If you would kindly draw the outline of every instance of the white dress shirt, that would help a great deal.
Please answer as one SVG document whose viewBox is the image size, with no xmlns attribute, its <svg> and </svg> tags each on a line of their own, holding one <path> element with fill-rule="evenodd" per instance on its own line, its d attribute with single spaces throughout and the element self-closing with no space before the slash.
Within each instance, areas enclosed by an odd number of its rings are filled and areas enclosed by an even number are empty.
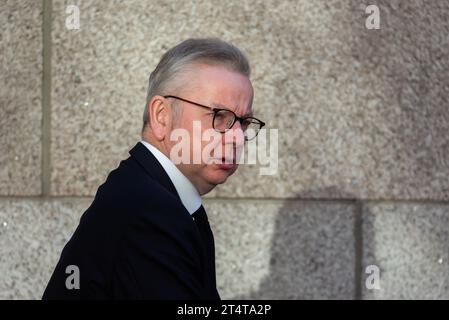
<svg viewBox="0 0 449 320">
<path fill-rule="evenodd" d="M 141 143 L 152 153 L 162 166 L 171 180 L 177 191 L 180 197 L 181 201 L 189 213 L 192 214 L 198 210 L 202 204 L 202 200 L 200 194 L 194 186 L 190 181 L 176 166 L 170 159 L 154 146 L 147 142 L 142 140 Z"/>
</svg>

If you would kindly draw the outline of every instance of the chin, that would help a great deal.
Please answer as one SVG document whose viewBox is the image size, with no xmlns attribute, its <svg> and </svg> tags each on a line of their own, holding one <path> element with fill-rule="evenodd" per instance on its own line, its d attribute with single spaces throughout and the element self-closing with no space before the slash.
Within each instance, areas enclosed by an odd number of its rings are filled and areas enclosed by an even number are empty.
<svg viewBox="0 0 449 320">
<path fill-rule="evenodd" d="M 234 170 L 225 170 L 217 168 L 214 168 L 209 174 L 209 179 L 208 179 L 210 183 L 216 185 L 224 183 L 228 178 L 230 176 L 236 171 Z"/>
</svg>

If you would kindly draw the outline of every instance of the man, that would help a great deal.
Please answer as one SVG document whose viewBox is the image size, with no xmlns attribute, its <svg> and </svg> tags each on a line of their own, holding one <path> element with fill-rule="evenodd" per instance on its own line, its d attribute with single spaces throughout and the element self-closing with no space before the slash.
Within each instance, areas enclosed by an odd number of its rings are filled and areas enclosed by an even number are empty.
<svg viewBox="0 0 449 320">
<path fill-rule="evenodd" d="M 217 185 L 223 183 L 236 171 L 238 152 L 246 141 L 254 137 L 264 123 L 252 117 L 253 88 L 249 79 L 250 69 L 247 59 L 236 47 L 216 39 L 188 39 L 168 51 L 151 74 L 143 119 L 142 140 L 130 152 L 130 157 L 120 163 L 119 167 L 111 172 L 104 184 L 99 187 L 93 202 L 83 215 L 73 236 L 64 248 L 59 261 L 44 293 L 43 299 L 221 299 L 216 288 L 214 238 L 200 197 L 209 192 Z M 172 152 L 179 147 L 179 139 L 172 138 L 175 132 L 187 133 L 181 152 Z M 206 141 L 204 134 L 214 132 L 215 142 Z"/>
</svg>

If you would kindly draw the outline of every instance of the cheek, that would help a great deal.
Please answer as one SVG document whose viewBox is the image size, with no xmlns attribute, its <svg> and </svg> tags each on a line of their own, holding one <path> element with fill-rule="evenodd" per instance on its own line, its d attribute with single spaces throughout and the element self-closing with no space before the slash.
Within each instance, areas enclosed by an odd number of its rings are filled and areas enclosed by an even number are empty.
<svg viewBox="0 0 449 320">
<path fill-rule="evenodd" d="M 211 128 L 207 130 L 203 131 L 202 136 L 206 140 L 201 142 L 201 150 L 203 157 L 203 163 L 210 163 L 211 158 L 221 158 L 223 148 L 222 145 L 222 135 Z"/>
<path fill-rule="evenodd" d="M 222 143 L 213 141 L 211 142 L 207 142 L 203 144 L 202 148 L 203 152 L 204 160 L 210 160 L 211 158 L 220 157 L 221 148 L 221 144 Z"/>
</svg>

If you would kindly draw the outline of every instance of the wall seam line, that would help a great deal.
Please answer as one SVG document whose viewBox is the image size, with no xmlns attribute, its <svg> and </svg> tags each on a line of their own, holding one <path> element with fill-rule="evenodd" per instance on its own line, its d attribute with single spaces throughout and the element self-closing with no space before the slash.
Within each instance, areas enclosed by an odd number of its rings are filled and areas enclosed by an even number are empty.
<svg viewBox="0 0 449 320">
<path fill-rule="evenodd" d="M 41 175 L 41 195 L 44 197 L 49 196 L 51 191 L 51 152 L 50 148 L 51 140 L 51 70 L 52 44 L 52 38 L 51 34 L 52 22 L 52 0 L 43 0 L 43 19 L 42 24 L 43 48 L 43 64 L 42 87 L 42 142 L 41 146 L 42 150 Z"/>
<path fill-rule="evenodd" d="M 355 262 L 354 269 L 355 267 L 354 277 L 355 275 L 354 283 L 355 287 L 354 292 L 354 300 L 361 300 L 363 297 L 362 283 L 363 281 L 363 201 L 356 201 L 356 205 L 354 213 L 354 236 Z"/>
</svg>

